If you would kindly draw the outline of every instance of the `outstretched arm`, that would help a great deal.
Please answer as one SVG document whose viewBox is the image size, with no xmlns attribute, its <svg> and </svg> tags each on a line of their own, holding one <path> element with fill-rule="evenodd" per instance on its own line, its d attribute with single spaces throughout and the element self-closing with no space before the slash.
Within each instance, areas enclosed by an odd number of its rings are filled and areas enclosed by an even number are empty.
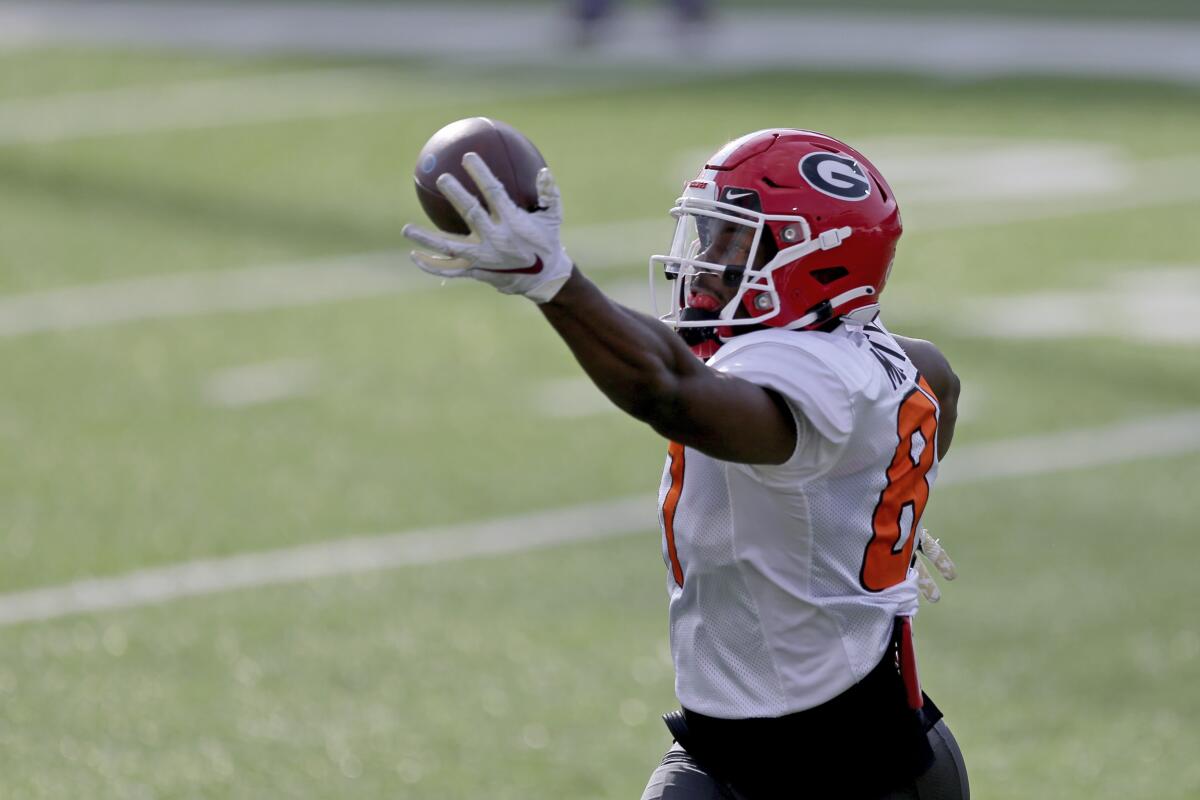
<svg viewBox="0 0 1200 800">
<path fill-rule="evenodd" d="M 775 393 L 753 383 L 711 369 L 694 356 L 678 336 L 659 321 L 614 303 L 574 267 L 559 241 L 558 230 L 562 217 L 559 193 L 547 169 L 538 174 L 539 211 L 531 213 L 516 207 L 504 188 L 476 154 L 468 152 L 462 163 L 488 202 L 488 211 L 451 174 L 440 175 L 437 185 L 474 231 L 475 239 L 452 238 L 409 225 L 403 234 L 437 254 L 414 252 L 413 258 L 423 270 L 447 278 L 467 277 L 490 283 L 502 292 L 525 295 L 539 304 L 544 314 L 594 382 L 615 404 L 668 438 L 722 460 L 756 464 L 782 464 L 794 453 L 796 442 L 795 421 L 785 402 Z"/>
<path fill-rule="evenodd" d="M 561 336 L 594 383 L 621 409 L 645 422 L 666 437 L 726 461 L 762 464 L 784 463 L 796 447 L 795 422 L 789 409 L 776 393 L 750 382 L 713 370 L 693 355 L 677 334 L 655 319 L 619 305 L 606 296 L 576 269 L 553 299 L 539 306 L 546 318 Z"/>
<path fill-rule="evenodd" d="M 957 407 L 960 391 L 960 381 L 942 351 L 929 341 L 893 335 L 894 338 L 917 368 L 929 383 L 938 400 L 940 408 L 938 431 L 938 454 L 939 460 L 943 459 L 949 450 L 954 434 L 957 417 Z"/>
</svg>

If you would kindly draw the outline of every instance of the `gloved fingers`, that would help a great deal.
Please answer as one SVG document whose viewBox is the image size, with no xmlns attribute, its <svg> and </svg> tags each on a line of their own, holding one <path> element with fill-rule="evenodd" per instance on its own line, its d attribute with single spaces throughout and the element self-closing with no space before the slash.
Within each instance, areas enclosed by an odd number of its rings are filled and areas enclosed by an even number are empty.
<svg viewBox="0 0 1200 800">
<path fill-rule="evenodd" d="M 940 590 L 933 578 L 929 573 L 927 568 L 922 560 L 918 559 L 916 563 L 916 568 L 918 575 L 917 584 L 922 595 L 929 603 L 936 603 L 940 600 L 941 596 Z"/>
<path fill-rule="evenodd" d="M 411 224 L 406 224 L 402 229 L 402 235 L 421 246 L 450 257 L 460 257 L 469 251 L 476 243 L 445 236 Z"/>
<path fill-rule="evenodd" d="M 418 251 L 411 251 L 410 256 L 413 261 L 422 271 L 435 276 L 445 278 L 452 278 L 469 277 L 472 271 L 467 261 L 462 259 L 439 256 L 435 256 Z"/>
<path fill-rule="evenodd" d="M 464 155 L 462 163 L 465 170 L 471 177 L 479 188 L 492 212 L 499 218 L 503 219 L 509 216 L 518 209 L 508 193 L 506 188 L 492 172 L 486 163 L 477 153 L 469 152 Z"/>
<path fill-rule="evenodd" d="M 938 540 L 930 536 L 927 530 L 921 529 L 920 550 L 934 565 L 942 576 L 948 580 L 954 580 L 957 576 L 956 566 Z"/>
<path fill-rule="evenodd" d="M 554 177 L 549 168 L 542 168 L 537 175 L 536 184 L 538 195 L 538 203 L 540 208 L 553 214 L 561 214 L 561 194 Z"/>
<path fill-rule="evenodd" d="M 483 235 L 492 228 L 492 223 L 488 212 L 476 198 L 452 174 L 444 173 L 437 178 L 437 186 L 441 192 L 460 214 L 472 230 L 479 234 Z"/>
<path fill-rule="evenodd" d="M 937 558 L 934 559 L 934 565 L 942 576 L 947 580 L 954 580 L 957 576 L 957 571 L 956 566 L 943 549 Z"/>
</svg>

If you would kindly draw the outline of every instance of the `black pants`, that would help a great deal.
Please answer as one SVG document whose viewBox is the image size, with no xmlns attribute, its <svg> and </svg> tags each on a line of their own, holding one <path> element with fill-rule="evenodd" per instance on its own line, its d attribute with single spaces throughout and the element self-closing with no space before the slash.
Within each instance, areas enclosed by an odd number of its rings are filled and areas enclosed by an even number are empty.
<svg viewBox="0 0 1200 800">
<path fill-rule="evenodd" d="M 971 800 L 965 766 L 957 744 L 944 721 L 939 721 L 928 733 L 928 740 L 934 753 L 934 764 L 909 786 L 890 792 L 879 800 Z M 746 800 L 744 796 L 713 778 L 677 743 L 665 755 L 661 764 L 652 775 L 641 800 Z M 834 793 L 822 796 L 805 785 L 806 771 L 798 766 L 794 769 L 793 784 L 767 796 L 776 800 L 802 800 L 810 797 L 814 800 L 845 800 L 849 795 Z"/>
<path fill-rule="evenodd" d="M 807 796 L 848 800 L 874 800 L 909 787 L 934 763 L 934 748 L 927 734 L 942 716 L 931 700 L 920 713 L 909 707 L 903 683 L 890 650 L 865 679 L 823 705 L 779 718 L 723 720 L 683 709 L 688 734 L 677 737 L 694 766 L 719 784 L 735 787 L 739 796 L 750 799 Z M 794 787 L 803 791 L 780 794 L 780 787 Z"/>
</svg>

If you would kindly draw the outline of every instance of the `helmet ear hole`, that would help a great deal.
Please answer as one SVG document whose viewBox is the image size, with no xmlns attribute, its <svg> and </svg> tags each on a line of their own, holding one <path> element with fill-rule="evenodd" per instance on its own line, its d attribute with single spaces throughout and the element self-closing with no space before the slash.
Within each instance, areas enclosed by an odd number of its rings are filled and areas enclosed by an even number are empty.
<svg viewBox="0 0 1200 800">
<path fill-rule="evenodd" d="M 848 275 L 850 273 L 843 265 L 812 270 L 809 274 L 822 285 L 827 285 Z"/>
<path fill-rule="evenodd" d="M 873 174 L 871 174 L 871 178 L 879 193 L 882 200 L 886 203 L 889 199 L 888 193 L 879 179 Z"/>
</svg>

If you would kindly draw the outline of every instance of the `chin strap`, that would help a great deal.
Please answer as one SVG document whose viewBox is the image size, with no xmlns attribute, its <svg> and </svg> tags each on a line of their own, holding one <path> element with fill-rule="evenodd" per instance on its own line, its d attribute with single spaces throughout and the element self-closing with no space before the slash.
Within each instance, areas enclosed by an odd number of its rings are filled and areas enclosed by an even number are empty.
<svg viewBox="0 0 1200 800">
<path fill-rule="evenodd" d="M 862 286 L 842 293 L 828 300 L 824 300 L 803 316 L 784 327 L 790 330 L 798 330 L 827 321 L 835 316 L 838 309 L 848 303 L 862 297 L 875 295 L 876 291 L 874 287 L 868 286 Z"/>
</svg>

